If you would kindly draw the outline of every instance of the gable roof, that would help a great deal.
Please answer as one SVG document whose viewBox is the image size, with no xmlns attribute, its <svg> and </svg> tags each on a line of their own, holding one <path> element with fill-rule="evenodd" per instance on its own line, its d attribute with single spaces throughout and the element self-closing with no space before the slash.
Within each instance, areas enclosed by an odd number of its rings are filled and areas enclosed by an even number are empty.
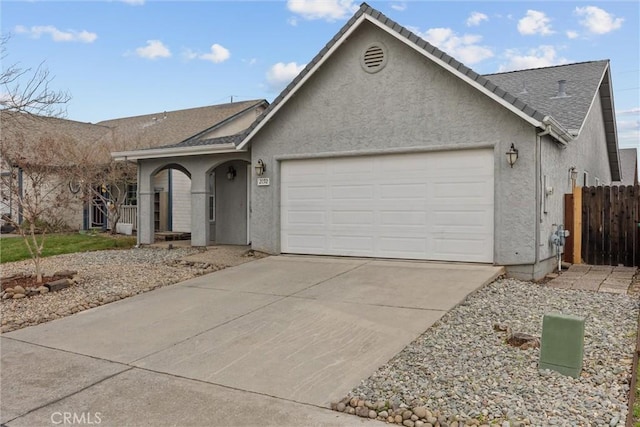
<svg viewBox="0 0 640 427">
<path fill-rule="evenodd" d="M 544 102 L 528 102 L 501 87 L 494 81 L 508 81 L 509 77 L 498 75 L 482 76 L 421 38 L 363 2 L 359 9 L 354 15 L 278 96 L 246 132 L 246 136 L 237 146 L 242 150 L 260 130 L 299 89 L 362 23 L 366 21 L 385 31 L 498 103 L 532 125 L 546 131 L 558 143 L 565 145 L 574 139 L 570 127 L 586 117 L 587 108 L 582 118 L 561 116 L 565 126 L 550 111 L 544 110 L 548 105 Z M 614 180 L 619 174 L 619 161 L 609 74 L 608 62 L 604 61 L 607 65 L 603 71 L 601 62 L 597 62 L 589 74 L 590 86 L 593 90 L 590 96 L 586 93 L 580 97 L 588 100 L 589 107 L 595 96 L 600 93 L 605 113 L 605 119 L 610 118 L 609 123 L 605 121 L 611 173 Z M 575 114 L 580 115 L 583 108 Z M 566 72 L 574 70 L 569 68 Z M 598 69 L 602 71 L 597 75 Z M 605 79 L 607 85 L 604 89 Z"/>
<path fill-rule="evenodd" d="M 600 60 L 509 72 L 485 75 L 485 77 L 516 96 L 534 108 L 551 116 L 573 136 L 578 136 L 584 126 L 586 119 L 596 97 L 600 97 L 602 107 L 608 156 L 613 180 L 619 179 L 621 171 L 613 99 L 610 75 L 610 65 L 608 60 Z M 559 96 L 559 80 L 565 80 L 565 96 Z"/>
<path fill-rule="evenodd" d="M 237 115 L 266 101 L 261 99 L 221 104 L 209 106 L 122 118 L 99 122 L 98 125 L 114 128 L 114 139 L 120 151 L 159 147 L 174 144 L 178 141 L 182 141 L 210 130 Z"/>
<path fill-rule="evenodd" d="M 488 79 L 534 108 L 554 117 L 559 123 L 576 136 L 583 124 L 608 65 L 608 61 L 604 60 L 531 69 L 484 75 Z M 566 80 L 566 96 L 559 96 L 559 80 Z"/>
</svg>

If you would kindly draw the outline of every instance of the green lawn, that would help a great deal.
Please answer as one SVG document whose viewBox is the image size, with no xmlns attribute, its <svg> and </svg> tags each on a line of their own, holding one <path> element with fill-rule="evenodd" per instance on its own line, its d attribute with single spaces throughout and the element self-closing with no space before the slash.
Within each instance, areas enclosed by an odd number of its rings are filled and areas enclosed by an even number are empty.
<svg viewBox="0 0 640 427">
<path fill-rule="evenodd" d="M 123 236 L 113 236 L 105 234 L 90 235 L 86 234 L 72 233 L 74 234 L 52 234 L 46 236 L 43 253 L 44 257 L 70 253 L 100 250 L 111 249 L 124 249 L 133 247 L 136 243 L 135 237 Z M 31 259 L 22 237 L 0 238 L 0 263 L 19 261 L 26 259 Z"/>
</svg>

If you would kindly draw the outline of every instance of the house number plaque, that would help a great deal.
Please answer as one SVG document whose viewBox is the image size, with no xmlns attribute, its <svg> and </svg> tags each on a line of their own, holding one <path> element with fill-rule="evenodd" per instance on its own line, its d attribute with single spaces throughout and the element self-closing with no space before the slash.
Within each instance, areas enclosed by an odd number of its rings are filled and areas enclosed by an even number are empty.
<svg viewBox="0 0 640 427">
<path fill-rule="evenodd" d="M 260 186 L 269 186 L 270 184 L 270 179 L 268 178 L 258 178 L 257 181 L 257 185 Z"/>
</svg>

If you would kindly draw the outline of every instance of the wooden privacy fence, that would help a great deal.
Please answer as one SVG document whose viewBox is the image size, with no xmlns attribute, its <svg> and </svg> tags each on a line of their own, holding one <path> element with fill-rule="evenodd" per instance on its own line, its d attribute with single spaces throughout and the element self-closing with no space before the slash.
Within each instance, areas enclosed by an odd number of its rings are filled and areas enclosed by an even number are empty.
<svg viewBox="0 0 640 427">
<path fill-rule="evenodd" d="M 588 187 L 582 188 L 582 212 L 581 255 L 583 262 L 594 265 L 613 265 L 640 266 L 640 186 L 610 186 Z"/>
</svg>

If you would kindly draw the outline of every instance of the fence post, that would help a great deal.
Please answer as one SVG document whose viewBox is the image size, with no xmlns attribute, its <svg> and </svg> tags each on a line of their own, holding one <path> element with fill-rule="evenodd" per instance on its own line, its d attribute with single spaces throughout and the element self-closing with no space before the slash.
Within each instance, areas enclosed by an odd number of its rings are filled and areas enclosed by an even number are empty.
<svg viewBox="0 0 640 427">
<path fill-rule="evenodd" d="M 583 208 L 582 203 L 582 187 L 573 187 L 573 224 L 571 224 L 571 232 L 573 235 L 573 246 L 572 263 L 579 264 L 582 262 L 582 212 Z"/>
</svg>

